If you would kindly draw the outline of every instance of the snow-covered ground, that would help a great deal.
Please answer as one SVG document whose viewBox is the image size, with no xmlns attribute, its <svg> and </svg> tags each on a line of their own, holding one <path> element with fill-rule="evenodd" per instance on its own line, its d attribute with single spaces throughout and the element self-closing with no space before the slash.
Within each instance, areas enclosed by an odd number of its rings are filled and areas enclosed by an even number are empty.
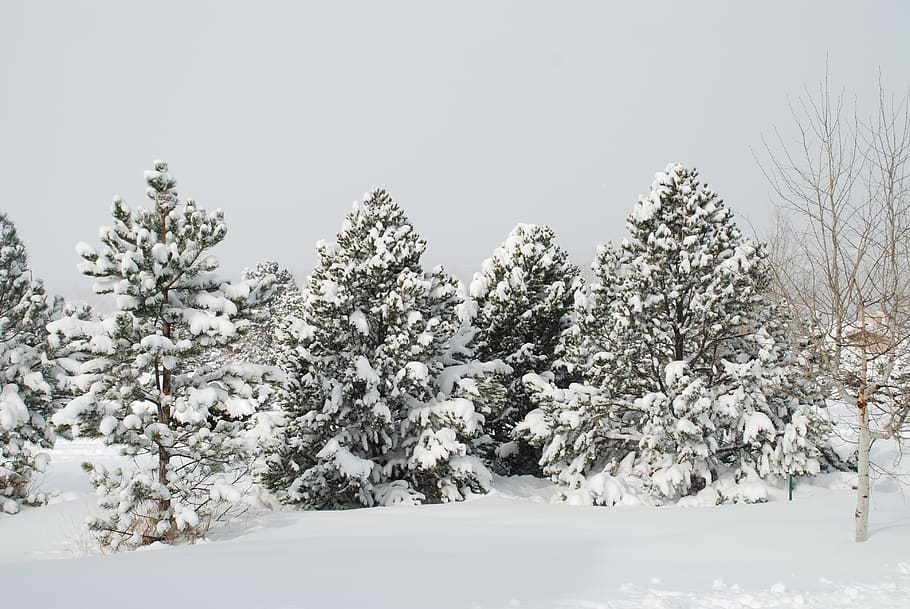
<svg viewBox="0 0 910 609">
<path fill-rule="evenodd" d="M 622 508 L 576 507 L 548 502 L 554 490 L 547 482 L 531 478 L 497 478 L 493 494 L 459 504 L 354 510 L 342 512 L 276 512 L 245 516 L 195 546 L 157 547 L 111 556 L 91 556 L 82 520 L 94 504 L 88 480 L 77 465 L 87 457 L 117 462 L 110 450 L 88 441 L 61 442 L 55 451 L 43 490 L 62 489 L 62 493 L 48 506 L 0 516 L 0 607 L 18 609 L 63 607 L 157 609 L 163 606 L 260 609 L 333 608 L 623 608 L 680 609 L 699 608 L 750 609 L 780 607 L 906 609 L 910 604 L 910 501 L 893 482 L 883 480 L 874 491 L 869 542 L 856 545 L 852 540 L 853 492 L 849 489 L 850 475 L 841 474 L 798 484 L 793 503 L 781 494 L 769 504 L 710 507 Z"/>
</svg>

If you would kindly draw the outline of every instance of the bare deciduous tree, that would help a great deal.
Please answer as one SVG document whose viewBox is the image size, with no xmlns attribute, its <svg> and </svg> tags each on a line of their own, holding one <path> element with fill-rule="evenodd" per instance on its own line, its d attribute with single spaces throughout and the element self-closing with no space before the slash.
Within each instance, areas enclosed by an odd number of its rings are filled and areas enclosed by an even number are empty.
<svg viewBox="0 0 910 609">
<path fill-rule="evenodd" d="M 802 315 L 802 332 L 813 346 L 813 360 L 819 367 L 820 379 L 830 384 L 832 398 L 855 408 L 858 437 L 858 497 L 855 517 L 856 541 L 866 541 L 868 534 L 870 451 L 874 439 L 900 440 L 910 431 L 906 425 L 910 408 L 910 182 L 910 95 L 895 100 L 880 85 L 876 113 L 867 120 L 846 109 L 844 95 L 831 95 L 827 75 L 815 93 L 808 92 L 790 108 L 799 138 L 788 143 L 778 130 L 771 142 L 764 140 L 767 162 L 758 161 L 779 200 L 778 219 L 771 252 L 779 293 Z"/>
</svg>

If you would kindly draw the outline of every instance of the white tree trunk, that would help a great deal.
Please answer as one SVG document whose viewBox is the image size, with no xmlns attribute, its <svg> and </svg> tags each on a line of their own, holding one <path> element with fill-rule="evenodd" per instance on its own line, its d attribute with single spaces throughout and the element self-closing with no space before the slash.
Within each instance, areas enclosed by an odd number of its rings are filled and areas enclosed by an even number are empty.
<svg viewBox="0 0 910 609">
<path fill-rule="evenodd" d="M 858 492 L 855 516 L 855 542 L 865 542 L 868 537 L 868 520 L 870 487 L 869 482 L 871 439 L 865 404 L 860 408 L 860 421 L 858 455 Z"/>
</svg>

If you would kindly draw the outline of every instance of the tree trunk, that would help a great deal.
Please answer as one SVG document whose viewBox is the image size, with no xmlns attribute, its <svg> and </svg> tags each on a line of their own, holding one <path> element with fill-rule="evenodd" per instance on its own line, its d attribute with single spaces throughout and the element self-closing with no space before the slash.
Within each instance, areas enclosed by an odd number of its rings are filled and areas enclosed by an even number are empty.
<svg viewBox="0 0 910 609">
<path fill-rule="evenodd" d="M 858 493 L 855 517 L 855 542 L 865 542 L 868 537 L 868 519 L 870 487 L 869 479 L 871 440 L 871 434 L 868 421 L 866 403 L 863 395 L 858 405 L 860 409 L 859 444 L 858 449 Z"/>
<path fill-rule="evenodd" d="M 161 367 L 161 383 L 158 410 L 159 423 L 169 427 L 171 423 L 170 398 L 172 392 L 171 371 L 162 362 Z M 166 446 L 159 444 L 158 449 L 158 481 L 164 488 L 169 488 L 169 483 L 167 475 L 171 454 Z M 167 514 L 170 521 L 170 528 L 174 529 L 174 524 L 170 514 L 171 506 L 171 500 L 167 498 L 158 501 L 159 514 Z M 166 243 L 167 237 L 167 216 L 164 211 L 160 211 L 160 235 L 161 243 Z M 171 330 L 169 322 L 163 318 L 161 324 L 162 335 L 167 338 L 171 338 Z M 166 310 L 168 298 L 168 287 L 162 287 L 161 292 L 163 300 L 162 311 Z M 170 537 L 172 530 L 165 534 L 166 539 Z"/>
</svg>

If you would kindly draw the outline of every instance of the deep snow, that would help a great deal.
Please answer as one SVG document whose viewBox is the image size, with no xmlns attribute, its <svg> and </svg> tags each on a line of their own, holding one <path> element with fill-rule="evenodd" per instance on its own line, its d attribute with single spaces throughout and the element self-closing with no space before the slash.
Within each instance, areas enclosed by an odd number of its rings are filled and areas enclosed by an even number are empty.
<svg viewBox="0 0 910 609">
<path fill-rule="evenodd" d="M 707 507 L 580 507 L 548 502 L 555 489 L 547 482 L 527 477 L 494 479 L 494 493 L 465 503 L 328 512 L 277 512 L 248 515 L 211 534 L 209 540 L 192 546 L 159 546 L 112 556 L 86 556 L 90 545 L 80 523 L 94 504 L 88 479 L 77 467 L 86 456 L 117 462 L 111 450 L 89 441 L 59 442 L 42 490 L 63 489 L 51 505 L 0 518 L 0 607 L 49 607 L 135 608 L 194 607 L 261 609 L 333 608 L 619 608 L 645 607 L 654 609 L 807 607 L 820 608 L 907 609 L 910 597 L 910 502 L 889 479 L 878 484 L 873 497 L 869 542 L 853 543 L 851 475 L 830 475 L 813 482 L 800 481 L 792 504 L 782 491 L 768 504 Z"/>
</svg>

